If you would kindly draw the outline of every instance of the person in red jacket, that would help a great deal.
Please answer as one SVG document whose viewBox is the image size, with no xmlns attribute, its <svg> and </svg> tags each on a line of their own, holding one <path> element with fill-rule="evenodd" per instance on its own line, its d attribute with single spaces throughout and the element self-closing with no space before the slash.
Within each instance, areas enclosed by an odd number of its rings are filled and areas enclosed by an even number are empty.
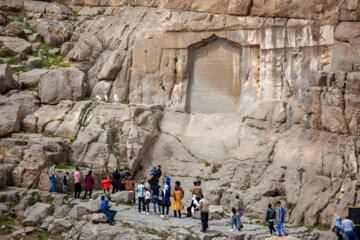
<svg viewBox="0 0 360 240">
<path fill-rule="evenodd" d="M 109 178 L 104 177 L 103 181 L 102 182 L 102 187 L 104 191 L 104 193 L 109 193 L 109 190 L 111 186 L 111 182 Z"/>
<path fill-rule="evenodd" d="M 86 185 L 85 188 L 85 192 L 84 199 L 86 199 L 87 194 L 89 191 L 89 199 L 92 200 L 91 198 L 94 182 L 94 178 L 92 174 L 92 171 L 89 171 L 87 176 L 85 177 L 85 181 Z"/>
</svg>

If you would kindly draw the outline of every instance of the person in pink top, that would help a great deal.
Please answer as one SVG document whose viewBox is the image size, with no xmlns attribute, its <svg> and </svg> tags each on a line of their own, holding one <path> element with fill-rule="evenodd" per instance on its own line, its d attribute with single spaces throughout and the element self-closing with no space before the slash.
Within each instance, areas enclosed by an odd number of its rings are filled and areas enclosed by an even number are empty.
<svg viewBox="0 0 360 240">
<path fill-rule="evenodd" d="M 77 167 L 75 173 L 74 172 L 75 192 L 75 199 L 80 198 L 80 194 L 82 190 L 81 183 L 81 178 L 80 169 L 81 168 Z"/>
<path fill-rule="evenodd" d="M 85 178 L 85 193 L 84 198 L 85 200 L 88 192 L 89 192 L 89 199 L 92 200 L 91 198 L 94 182 L 94 178 L 92 174 L 92 171 L 89 171 L 87 176 Z"/>
</svg>

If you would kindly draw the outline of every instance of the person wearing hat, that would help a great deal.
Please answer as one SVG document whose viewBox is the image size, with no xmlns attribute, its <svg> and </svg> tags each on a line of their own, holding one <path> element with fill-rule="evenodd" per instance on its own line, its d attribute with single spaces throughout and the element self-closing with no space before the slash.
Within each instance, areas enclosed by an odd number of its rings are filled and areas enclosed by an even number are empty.
<svg viewBox="0 0 360 240">
<path fill-rule="evenodd" d="M 237 195 L 236 193 L 235 198 L 236 198 L 234 202 L 233 206 L 236 210 L 237 226 L 238 231 L 240 231 L 243 227 L 243 225 L 241 221 L 241 217 L 243 214 L 244 209 L 243 204 L 243 202 L 238 193 Z"/>
</svg>

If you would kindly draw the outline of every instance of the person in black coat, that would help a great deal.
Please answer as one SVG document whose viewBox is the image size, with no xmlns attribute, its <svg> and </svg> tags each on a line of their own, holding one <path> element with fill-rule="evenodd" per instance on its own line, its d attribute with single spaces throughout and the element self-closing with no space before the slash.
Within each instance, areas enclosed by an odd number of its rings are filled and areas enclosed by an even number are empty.
<svg viewBox="0 0 360 240">
<path fill-rule="evenodd" d="M 119 173 L 117 169 L 115 169 L 112 175 L 112 180 L 113 190 L 113 194 L 118 191 L 119 191 L 120 183 L 120 179 L 121 175 Z"/>
</svg>

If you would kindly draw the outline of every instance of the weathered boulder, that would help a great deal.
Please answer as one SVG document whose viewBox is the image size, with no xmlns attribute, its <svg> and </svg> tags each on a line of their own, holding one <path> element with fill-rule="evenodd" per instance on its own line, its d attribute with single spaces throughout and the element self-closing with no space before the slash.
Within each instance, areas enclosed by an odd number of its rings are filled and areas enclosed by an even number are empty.
<svg viewBox="0 0 360 240">
<path fill-rule="evenodd" d="M 55 208 L 55 212 L 54 210 L 53 216 L 57 218 L 63 218 L 69 215 L 67 214 L 70 212 L 71 208 L 69 205 L 65 204 L 66 205 L 56 206 Z"/>
<path fill-rule="evenodd" d="M 5 34 L 6 36 L 15 37 L 24 38 L 25 36 L 25 24 L 20 22 L 12 22 L 8 24 L 5 29 Z"/>
<path fill-rule="evenodd" d="M 66 42 L 62 44 L 60 51 L 61 56 L 66 56 L 71 50 L 74 47 L 74 43 L 70 42 Z"/>
<path fill-rule="evenodd" d="M 40 175 L 43 170 L 46 170 L 47 166 L 51 163 L 66 163 L 69 150 L 68 144 L 60 139 L 47 138 L 43 138 L 35 138 L 29 139 L 28 143 L 27 148 L 24 153 L 24 159 L 17 165 L 12 174 L 13 180 L 16 186 L 29 187 L 33 184 L 37 184 L 39 180 Z"/>
<path fill-rule="evenodd" d="M 40 1 L 35 1 L 27 0 L 25 1 L 24 2 L 24 9 L 27 13 L 27 16 L 31 18 L 39 18 L 42 16 L 45 11 L 46 7 L 49 3 Z"/>
<path fill-rule="evenodd" d="M 93 99 L 107 101 L 109 100 L 109 96 L 111 88 L 113 84 L 113 82 L 111 81 L 99 81 L 95 86 L 92 91 L 92 95 L 91 95 Z"/>
<path fill-rule="evenodd" d="M 111 201 L 116 202 L 121 202 L 132 203 L 135 196 L 135 193 L 132 191 L 120 191 L 113 194 L 111 196 Z"/>
<path fill-rule="evenodd" d="M 0 191 L 0 202 L 16 202 L 14 201 L 18 200 L 18 191 L 17 189 L 9 188 L 1 188 Z"/>
<path fill-rule="evenodd" d="M 5 25 L 8 21 L 7 17 L 5 16 L 7 15 L 2 14 L 1 12 L 0 15 L 0 26 Z"/>
<path fill-rule="evenodd" d="M 11 102 L 5 97 L 4 97 L 0 95 L 0 117 L 1 115 L 0 122 L 0 137 L 2 136 L 6 136 L 12 133 L 20 131 L 21 112 L 20 104 L 19 106 L 17 103 Z"/>
<path fill-rule="evenodd" d="M 47 69 L 33 69 L 27 72 L 21 73 L 20 72 L 18 80 L 22 83 L 23 88 L 37 88 L 38 86 L 38 84 L 42 75 L 46 74 L 49 70 Z"/>
<path fill-rule="evenodd" d="M 32 69 L 36 67 L 38 64 L 42 62 L 42 58 L 38 57 L 28 57 L 28 58 L 26 62 L 26 66 L 28 69 Z"/>
<path fill-rule="evenodd" d="M 3 216 L 9 216 L 13 215 L 13 213 L 10 207 L 3 203 L 0 203 L 0 215 Z"/>
<path fill-rule="evenodd" d="M 72 226 L 71 222 L 68 221 L 64 219 L 55 219 L 52 224 L 51 223 L 48 229 L 51 233 L 56 235 L 57 234 L 61 234 L 63 232 L 67 232 Z"/>
<path fill-rule="evenodd" d="M 73 33 L 73 28 L 71 24 L 67 22 L 51 21 L 43 21 L 38 24 L 36 28 L 38 33 L 40 33 L 46 43 L 49 43 L 55 46 L 61 46 L 62 43 L 70 39 Z"/>
<path fill-rule="evenodd" d="M 21 87 L 21 83 L 20 83 L 13 78 L 11 69 L 9 65 L 7 64 L 0 64 L 0 93 L 2 94 L 12 89 L 20 89 Z"/>
<path fill-rule="evenodd" d="M 0 42 L 1 50 L 6 53 L 13 55 L 20 54 L 18 53 L 22 53 L 26 54 L 27 53 L 31 53 L 32 49 L 31 44 L 25 40 L 24 39 L 12 37 L 0 36 Z"/>
<path fill-rule="evenodd" d="M 126 56 L 126 52 L 117 50 L 117 51 L 112 52 L 106 63 L 105 63 L 100 71 L 98 76 L 98 80 L 114 80 L 118 72 L 119 71 L 120 71 L 124 60 Z"/>
<path fill-rule="evenodd" d="M 0 167 L 0 187 L 4 187 L 10 185 L 11 183 L 12 178 L 11 177 L 11 173 L 13 170 L 15 166 L 14 164 L 1 164 Z"/>
<path fill-rule="evenodd" d="M 69 214 L 69 217 L 73 219 L 77 219 L 82 217 L 83 216 L 88 214 L 88 212 L 85 206 L 81 205 L 75 205 L 71 210 Z"/>
<path fill-rule="evenodd" d="M 223 206 L 219 205 L 209 205 L 209 217 L 212 219 L 221 219 L 224 215 L 224 210 Z"/>
<path fill-rule="evenodd" d="M 103 213 L 95 213 L 91 215 L 91 222 L 94 223 L 106 223 L 108 222 L 108 218 L 107 215 L 106 215 Z"/>
<path fill-rule="evenodd" d="M 48 216 L 52 214 L 54 210 L 54 208 L 52 205 L 44 203 L 39 202 L 26 209 L 24 213 L 25 218 L 22 222 L 22 225 L 25 226 L 36 226 L 40 225 L 43 219 Z"/>
<path fill-rule="evenodd" d="M 41 42 L 43 39 L 40 33 L 35 33 L 33 34 L 28 36 L 28 40 L 31 42 Z"/>
<path fill-rule="evenodd" d="M 46 8 L 45 12 L 44 17 L 50 20 L 61 20 L 59 21 L 70 19 L 71 21 L 74 15 L 72 11 L 67 7 L 61 4 L 55 3 L 51 3 L 47 5 Z"/>
<path fill-rule="evenodd" d="M 0 9 L 4 11 L 12 11 L 17 12 L 21 10 L 23 6 L 23 0 L 1 0 L 0 3 Z"/>
<path fill-rule="evenodd" d="M 81 100 L 81 98 L 85 96 L 86 92 L 86 77 L 84 73 L 78 69 L 74 68 L 64 68 L 52 70 L 42 76 L 41 76 L 39 84 L 39 95 L 42 103 L 52 104 L 56 104 L 63 100 Z"/>
</svg>

